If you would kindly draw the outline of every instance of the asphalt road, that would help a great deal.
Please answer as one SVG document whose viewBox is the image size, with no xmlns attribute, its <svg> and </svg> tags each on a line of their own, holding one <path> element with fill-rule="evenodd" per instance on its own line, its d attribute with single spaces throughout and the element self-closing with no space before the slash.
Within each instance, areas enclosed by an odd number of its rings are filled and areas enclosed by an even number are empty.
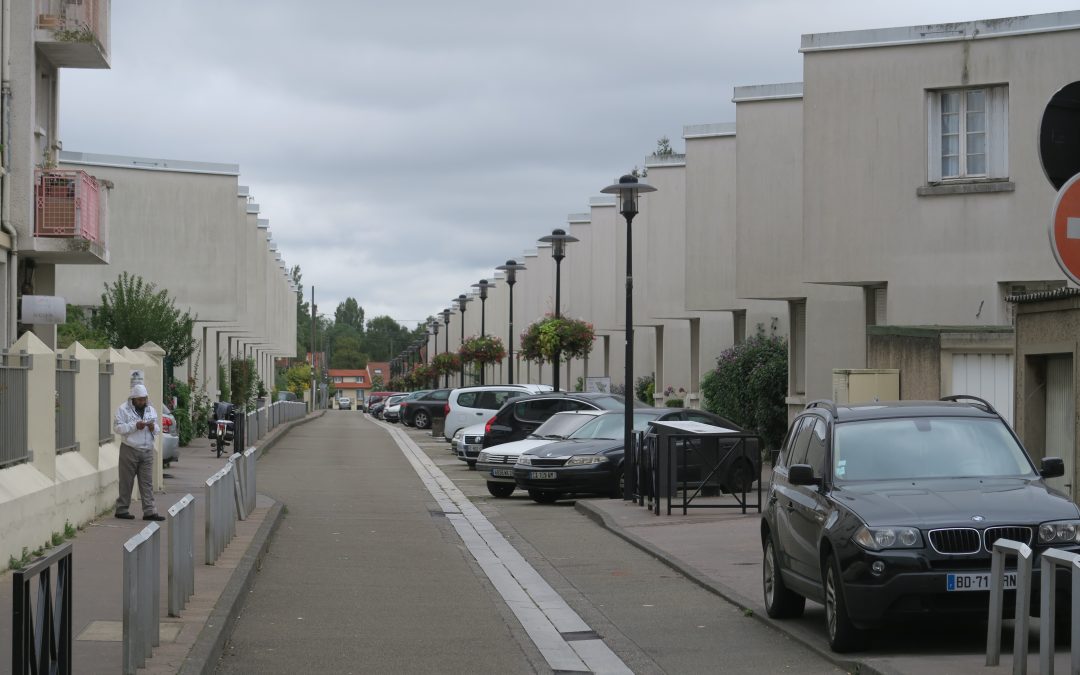
<svg viewBox="0 0 1080 675">
<path fill-rule="evenodd" d="M 512 673 L 551 672 L 550 667 L 432 497 L 405 456 L 386 431 L 355 411 L 332 411 L 323 418 L 294 430 L 260 462 L 260 490 L 284 502 L 289 510 L 271 546 L 219 668 L 219 673 L 370 672 Z M 524 496 L 496 500 L 488 495 L 482 478 L 448 454 L 446 444 L 412 430 L 408 434 L 618 658 L 636 673 L 776 672 L 835 673 L 836 668 L 788 637 L 743 615 L 741 611 L 595 524 L 568 505 L 540 506 Z"/>
</svg>

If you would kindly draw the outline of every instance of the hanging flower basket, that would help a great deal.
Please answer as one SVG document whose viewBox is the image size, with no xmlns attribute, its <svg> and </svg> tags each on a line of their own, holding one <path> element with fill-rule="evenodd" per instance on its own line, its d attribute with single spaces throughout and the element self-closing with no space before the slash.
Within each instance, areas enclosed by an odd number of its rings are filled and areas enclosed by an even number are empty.
<svg viewBox="0 0 1080 675">
<path fill-rule="evenodd" d="M 459 349 L 458 354 L 463 362 L 473 364 L 487 365 L 499 362 L 506 357 L 506 351 L 500 339 L 492 336 L 486 336 L 480 337 L 474 336 L 467 339 Z"/>
<path fill-rule="evenodd" d="M 387 385 L 389 390 L 395 392 L 400 392 L 404 391 L 408 388 L 404 377 L 400 376 L 391 379 Z"/>
<path fill-rule="evenodd" d="M 445 352 L 432 357 L 432 365 L 438 375 L 447 375 L 457 373 L 461 367 L 461 359 L 457 354 Z"/>
<path fill-rule="evenodd" d="M 425 388 L 430 386 L 432 381 L 438 376 L 433 366 L 425 364 L 417 364 L 408 376 L 414 388 Z"/>
<path fill-rule="evenodd" d="M 553 360 L 556 354 L 560 354 L 565 358 L 583 358 L 591 352 L 595 335 L 594 327 L 585 321 L 563 317 L 558 318 L 550 315 L 530 325 L 521 333 L 521 358 L 539 363 Z"/>
</svg>

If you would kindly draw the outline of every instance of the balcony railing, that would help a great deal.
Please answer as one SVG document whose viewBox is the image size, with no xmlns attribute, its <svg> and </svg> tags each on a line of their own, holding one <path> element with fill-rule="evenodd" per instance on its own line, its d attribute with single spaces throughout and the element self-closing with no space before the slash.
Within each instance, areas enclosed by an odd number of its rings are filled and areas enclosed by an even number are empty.
<svg viewBox="0 0 1080 675">
<path fill-rule="evenodd" d="M 36 174 L 35 197 L 35 219 L 34 236 L 40 237 L 78 238 L 97 243 L 103 243 L 101 223 L 103 217 L 102 210 L 101 187 L 96 179 L 82 171 L 51 171 L 40 171 Z"/>
<path fill-rule="evenodd" d="M 93 68 L 110 68 L 110 48 L 111 0 L 36 0 L 36 18 L 35 25 L 38 31 L 36 41 L 40 49 L 56 67 Z"/>
</svg>

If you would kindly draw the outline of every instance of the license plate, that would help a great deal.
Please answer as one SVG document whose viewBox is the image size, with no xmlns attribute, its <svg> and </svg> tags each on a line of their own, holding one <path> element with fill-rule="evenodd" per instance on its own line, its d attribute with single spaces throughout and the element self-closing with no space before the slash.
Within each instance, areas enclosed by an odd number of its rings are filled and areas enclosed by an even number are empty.
<svg viewBox="0 0 1080 675">
<path fill-rule="evenodd" d="M 529 473 L 529 478 L 538 480 L 543 479 L 554 479 L 557 477 L 557 473 L 553 471 L 534 471 Z"/>
<path fill-rule="evenodd" d="M 513 470 L 510 468 L 496 468 L 491 470 L 491 475 L 494 477 L 513 477 Z"/>
<path fill-rule="evenodd" d="M 948 573 L 946 583 L 948 591 L 989 591 L 991 587 L 991 577 L 990 572 L 984 573 Z M 1013 572 L 1005 572 L 1003 580 L 1003 589 L 1015 589 L 1017 582 L 1017 574 Z"/>
</svg>

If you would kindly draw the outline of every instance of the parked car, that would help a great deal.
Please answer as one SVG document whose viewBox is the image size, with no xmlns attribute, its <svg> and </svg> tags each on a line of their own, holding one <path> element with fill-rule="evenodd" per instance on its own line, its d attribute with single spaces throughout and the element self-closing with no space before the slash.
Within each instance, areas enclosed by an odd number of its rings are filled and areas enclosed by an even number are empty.
<svg viewBox="0 0 1080 675">
<path fill-rule="evenodd" d="M 476 462 L 482 447 L 485 425 L 480 423 L 468 427 L 464 427 L 456 431 L 451 442 L 451 450 L 461 461 L 465 461 L 470 469 L 475 469 Z"/>
<path fill-rule="evenodd" d="M 834 652 L 860 649 L 869 630 L 893 619 L 972 615 L 976 621 L 986 621 L 992 544 L 1001 537 L 1020 541 L 1034 548 L 1036 558 L 1049 547 L 1080 552 L 1080 510 L 1066 495 L 1049 487 L 1043 479 L 1064 475 L 1063 460 L 1045 456 L 1038 470 L 1010 427 L 987 402 L 971 397 L 949 397 L 945 400 L 837 406 L 829 402 L 812 402 L 793 420 L 778 458 L 761 523 L 764 600 L 769 616 L 779 619 L 801 616 L 807 599 L 824 604 L 828 641 Z M 1056 607 L 1067 612 L 1071 587 L 1064 569 L 1058 578 Z M 1039 572 L 1036 564 L 1032 592 L 1033 606 L 1039 602 Z"/>
<path fill-rule="evenodd" d="M 553 390 L 550 385 L 532 384 L 517 384 L 513 385 L 493 385 L 459 388 L 452 391 L 446 403 L 444 430 L 444 437 L 450 441 L 459 429 L 478 423 L 484 423 L 512 397 L 536 393 L 540 393 Z"/>
<path fill-rule="evenodd" d="M 337 400 L 338 408 L 342 410 L 351 410 L 352 406 L 352 402 L 351 398 L 347 397 L 339 397 Z"/>
<path fill-rule="evenodd" d="M 569 435 L 566 440 L 528 449 L 521 453 L 512 471 L 517 488 L 526 490 L 534 500 L 540 503 L 552 503 L 569 494 L 598 494 L 621 498 L 624 461 L 624 411 L 601 412 Z M 737 491 L 732 487 L 737 483 L 738 491 L 747 490 L 760 476 L 760 449 L 753 443 L 751 454 L 756 460 L 732 453 L 719 455 L 725 459 L 714 486 L 716 490 Z M 633 430 L 645 431 L 653 421 L 693 421 L 738 431 L 743 431 L 724 418 L 705 411 L 667 408 L 637 408 L 633 414 Z M 705 479 L 715 464 L 696 461 L 684 468 L 695 482 Z"/>
<path fill-rule="evenodd" d="M 179 461 L 179 432 L 177 423 L 175 418 L 168 406 L 162 404 L 161 411 L 162 453 L 162 459 L 163 467 L 167 468 L 175 461 Z"/>
<path fill-rule="evenodd" d="M 504 443 L 523 439 L 533 432 L 545 421 L 558 412 L 589 409 L 596 410 L 620 410 L 624 408 L 624 399 L 620 396 L 603 393 L 553 392 L 513 398 L 491 417 L 486 424 L 483 444 L 485 448 Z M 636 408 L 645 406 L 635 401 Z"/>
<path fill-rule="evenodd" d="M 378 391 L 376 392 L 371 392 L 368 396 L 366 403 L 366 411 L 370 414 L 374 414 L 373 408 L 378 404 L 383 403 L 385 399 L 400 392 L 384 391 Z"/>
<path fill-rule="evenodd" d="M 435 389 L 414 398 L 410 398 L 403 402 L 401 408 L 401 420 L 403 424 L 421 429 L 430 428 L 433 419 L 444 418 L 446 410 L 447 401 L 451 393 L 452 389 Z"/>
<path fill-rule="evenodd" d="M 524 439 L 505 443 L 484 449 L 479 453 L 475 468 L 484 475 L 489 493 L 496 497 L 508 497 L 515 491 L 514 466 L 522 452 L 566 439 L 586 423 L 604 411 L 588 409 L 559 412 L 552 415 Z"/>
<path fill-rule="evenodd" d="M 400 418 L 400 404 L 411 394 L 399 394 L 388 397 L 379 417 L 383 420 L 392 423 L 397 423 Z"/>
</svg>

